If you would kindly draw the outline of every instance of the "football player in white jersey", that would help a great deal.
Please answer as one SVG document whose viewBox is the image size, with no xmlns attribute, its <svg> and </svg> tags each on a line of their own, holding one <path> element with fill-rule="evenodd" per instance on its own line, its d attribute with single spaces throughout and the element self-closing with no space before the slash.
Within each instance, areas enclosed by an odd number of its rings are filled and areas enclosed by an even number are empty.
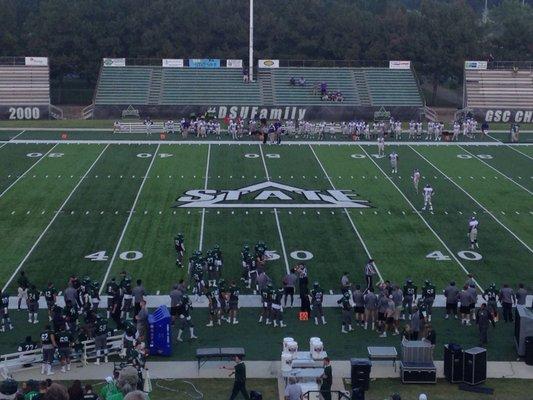
<svg viewBox="0 0 533 400">
<path fill-rule="evenodd" d="M 418 169 L 415 168 L 413 172 L 412 178 L 413 180 L 413 184 L 416 191 L 418 194 L 418 188 L 421 175 Z"/>
<path fill-rule="evenodd" d="M 399 157 L 397 153 L 394 150 L 389 156 L 390 166 L 391 164 L 391 169 L 393 174 L 397 174 L 398 170 L 398 161 Z"/>
<path fill-rule="evenodd" d="M 459 138 L 460 130 L 460 126 L 458 122 L 456 121 L 453 126 L 453 132 L 452 141 L 457 141 Z"/>
<path fill-rule="evenodd" d="M 423 191 L 424 205 L 421 211 L 425 211 L 427 207 L 429 207 L 429 211 L 433 211 L 432 201 L 432 197 L 434 193 L 433 188 L 428 184 L 424 187 Z"/>
<path fill-rule="evenodd" d="M 385 145 L 385 141 L 383 136 L 379 136 L 377 140 L 378 148 L 378 155 L 379 157 L 383 157 L 384 155 Z"/>
<path fill-rule="evenodd" d="M 480 248 L 479 247 L 477 239 L 478 231 L 478 227 L 479 223 L 475 216 L 472 216 L 469 221 L 468 226 L 468 236 L 470 243 L 470 247 L 471 249 L 478 248 Z"/>
</svg>

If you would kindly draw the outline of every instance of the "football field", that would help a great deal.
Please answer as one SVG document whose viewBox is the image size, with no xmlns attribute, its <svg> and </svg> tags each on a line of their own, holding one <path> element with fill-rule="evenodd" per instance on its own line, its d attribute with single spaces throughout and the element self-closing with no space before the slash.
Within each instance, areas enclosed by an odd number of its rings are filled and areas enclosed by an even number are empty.
<svg viewBox="0 0 533 400">
<path fill-rule="evenodd" d="M 307 264 L 311 281 L 317 281 L 328 291 L 338 292 L 343 271 L 349 271 L 352 282 L 363 283 L 363 268 L 367 260 L 374 257 L 382 279 L 402 284 L 409 276 L 421 287 L 424 279 L 431 279 L 440 291 L 452 279 L 461 284 L 471 272 L 480 286 L 524 283 L 533 290 L 533 147 L 524 145 L 513 147 L 496 143 L 461 143 L 457 145 L 387 144 L 385 152 L 397 151 L 399 158 L 399 174 L 391 174 L 388 157 L 377 157 L 376 145 L 348 143 L 335 144 L 294 142 L 279 146 L 261 145 L 257 142 L 230 143 L 204 142 L 195 143 L 110 141 L 99 139 L 83 142 L 12 141 L 0 143 L 0 284 L 14 295 L 17 274 L 22 269 L 40 289 L 50 280 L 63 289 L 70 275 L 87 276 L 101 283 L 125 270 L 142 281 L 150 294 L 167 294 L 173 284 L 186 275 L 186 270 L 177 268 L 173 239 L 178 232 L 184 233 L 187 258 L 196 248 L 205 251 L 219 243 L 224 255 L 224 279 L 238 281 L 241 275 L 240 249 L 263 239 L 271 252 L 266 271 L 278 286 L 287 270 L 301 260 Z M 479 221 L 479 248 L 470 250 L 467 235 L 469 218 L 474 215 Z M 434 188 L 433 212 L 423 210 L 422 187 L 428 183 Z M 418 194 L 411 176 L 416 167 L 422 175 Z"/>
</svg>

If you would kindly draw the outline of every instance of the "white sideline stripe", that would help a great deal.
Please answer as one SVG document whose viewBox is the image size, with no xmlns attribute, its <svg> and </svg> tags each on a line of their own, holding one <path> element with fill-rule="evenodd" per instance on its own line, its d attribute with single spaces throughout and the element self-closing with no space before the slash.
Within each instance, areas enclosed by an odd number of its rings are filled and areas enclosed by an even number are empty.
<svg viewBox="0 0 533 400">
<path fill-rule="evenodd" d="M 31 170 L 41 161 L 46 158 L 49 153 L 58 145 L 56 143 L 54 146 L 50 148 L 50 150 L 43 155 L 34 163 L 21 175 L 13 182 L 0 194 L 0 199 L 7 192 L 21 179 Z"/>
<path fill-rule="evenodd" d="M 411 149 L 416 153 L 423 159 L 437 170 L 447 179 L 451 182 L 464 193 L 472 200 L 489 215 L 500 225 L 506 230 L 525 247 L 533 254 L 533 250 L 521 239 L 505 225 L 492 213 L 478 201 L 452 179 L 449 177 L 441 170 L 437 167 L 430 161 L 416 150 L 410 146 Z"/>
<path fill-rule="evenodd" d="M 273 209 L 280 241 L 282 247 L 282 251 L 286 269 L 287 274 L 291 273 L 290 272 L 290 268 L 288 260 L 284 241 L 280 223 L 279 220 L 277 207 Z M 261 143 L 259 147 L 263 165 L 264 167 L 267 180 L 270 181 L 270 178 L 267 167 L 263 151 Z"/>
<path fill-rule="evenodd" d="M 154 162 L 157 157 L 157 154 L 159 150 L 159 145 L 155 151 L 153 155 L 152 159 L 147 169 L 137 193 L 131 208 L 128 214 L 128 217 L 122 231 L 116 246 L 102 282 L 103 282 L 99 291 L 101 295 L 104 288 L 108 278 L 110 272 L 117 255 L 120 248 L 121 243 L 125 235 L 125 233 L 133 215 L 136 205 L 147 178 Z"/>
<path fill-rule="evenodd" d="M 94 128 L 86 127 L 88 128 L 78 127 L 41 127 L 43 128 L 35 127 L 0 127 L 0 131 L 7 130 L 14 130 L 23 129 L 29 131 L 58 131 L 56 132 L 65 131 L 83 131 L 108 132 L 113 135 L 113 127 L 111 126 L 108 128 Z M 509 130 L 492 130 L 493 133 L 509 133 Z M 533 130 L 521 130 L 520 133 L 533 133 Z M 404 129 L 406 130 L 402 130 L 402 133 L 409 133 L 409 129 Z M 227 132 L 227 129 L 223 129 L 222 132 Z M 114 135 L 121 134 L 122 133 L 117 133 Z M 477 134 L 481 133 L 478 130 Z M 110 124 L 112 123 L 110 120 Z"/>
<path fill-rule="evenodd" d="M 254 146 L 258 144 L 258 141 L 204 140 L 206 141 L 196 140 L 170 140 L 166 141 L 158 140 L 119 140 L 115 139 L 103 140 L 80 140 L 40 139 L 18 139 L 7 142 L 19 144 L 38 143 L 50 144 L 59 143 L 84 144 L 119 144 L 130 145 L 134 144 L 141 145 L 204 145 L 208 144 L 217 145 Z M 387 141 L 385 145 L 406 146 L 456 146 L 459 144 L 466 146 L 510 146 L 502 142 L 493 141 L 487 142 L 435 142 L 401 141 Z M 279 144 L 283 146 L 321 145 L 326 146 L 376 146 L 377 142 L 373 141 L 364 142 L 352 141 L 342 141 L 286 141 Z M 533 146 L 533 142 L 523 142 L 514 144 L 511 146 Z"/>
<path fill-rule="evenodd" d="M 427 221 L 402 191 L 395 183 L 383 170 L 371 156 L 362 148 L 362 150 L 368 157 L 391 183 L 397 190 L 420 218 L 426 226 L 433 234 L 458 264 L 467 276 L 469 272 L 466 268 L 451 249 L 447 245 L 434 229 L 430 225 Z M 483 291 L 483 289 L 474 278 L 474 281 L 480 290 Z"/>
<path fill-rule="evenodd" d="M 1 145 L 0 144 L 0 149 L 8 144 L 17 138 L 25 132 L 27 130 L 22 130 L 21 132 L 16 135 L 12 138 Z M 4 129 L 7 130 L 12 130 L 10 129 Z"/>
<path fill-rule="evenodd" d="M 343 209 L 351 225 L 354 232 L 358 238 L 364 249 L 369 259 L 373 258 L 370 253 L 361 235 L 355 225 L 351 216 L 346 208 Z M 321 168 L 333 190 L 336 190 L 336 188 L 325 169 L 319 158 L 311 145 L 308 145 Z M 376 271 L 380 279 L 380 283 L 384 281 L 382 276 L 376 264 Z"/>
<path fill-rule="evenodd" d="M 199 250 L 202 251 L 203 247 L 204 228 L 205 220 L 205 208 L 202 208 L 201 224 L 200 231 L 199 246 Z M 207 190 L 210 160 L 211 145 L 208 145 L 207 159 L 205 177 L 204 190 Z"/>
<path fill-rule="evenodd" d="M 530 159 L 531 160 L 533 160 L 533 157 L 530 156 L 516 149 L 515 146 L 510 145 L 501 141 L 498 139 L 494 137 L 489 134 L 486 135 L 490 137 L 500 143 L 501 143 L 507 147 L 508 147 L 518 153 Z"/>
<path fill-rule="evenodd" d="M 476 159 L 492 169 L 513 183 L 530 194 L 531 195 L 533 195 L 533 192 L 532 192 L 517 182 L 488 163 L 482 159 L 478 157 L 477 157 L 472 153 L 461 146 L 458 147 L 460 148 L 472 156 Z"/>
<path fill-rule="evenodd" d="M 261 295 L 239 295 L 239 308 L 257 308 L 261 307 Z M 170 299 L 169 295 L 147 295 L 146 297 L 148 308 L 155 308 L 164 305 L 170 308 Z M 340 293 L 331 295 L 329 294 L 324 295 L 323 307 L 332 308 L 339 308 L 337 300 L 342 297 Z M 446 300 L 444 295 L 438 293 L 435 297 L 434 307 L 441 308 L 445 307 Z M 203 296 L 200 301 L 196 301 L 191 297 L 193 308 L 208 308 L 208 303 Z M 18 296 L 10 296 L 9 309 L 14 311 L 18 306 Z M 107 307 L 107 303 L 108 295 L 103 295 L 98 307 L 102 309 Z M 47 307 L 45 299 L 41 297 L 39 304 L 39 309 L 46 309 Z M 57 296 L 57 304 L 62 307 L 65 305 L 63 296 Z M 293 308 L 297 308 L 301 305 L 299 296 L 295 296 L 295 300 Z M 477 304 L 478 308 L 481 304 L 487 302 L 478 294 Z M 533 295 L 526 296 L 526 304 L 530 305 L 533 300 Z M 286 307 L 286 310 L 291 309 Z"/>
<path fill-rule="evenodd" d="M 54 222 L 77 189 L 88 175 L 99 160 L 103 154 L 109 146 L 108 144 L 101 152 L 91 165 L 84 175 L 80 179 L 76 185 L 72 190 L 48 224 L 28 252 L 4 286 L 2 290 L 6 290 L 9 285 L 27 260 L 38 245 L 51 226 Z"/>
</svg>

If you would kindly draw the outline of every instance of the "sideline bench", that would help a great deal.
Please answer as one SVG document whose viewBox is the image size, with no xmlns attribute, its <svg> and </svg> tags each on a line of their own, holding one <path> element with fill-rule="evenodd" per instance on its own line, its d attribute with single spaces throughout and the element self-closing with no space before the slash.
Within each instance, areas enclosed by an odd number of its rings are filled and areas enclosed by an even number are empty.
<svg viewBox="0 0 533 400">
<path fill-rule="evenodd" d="M 33 350 L 0 355 L 0 374 L 4 379 L 8 377 L 11 373 L 25 368 L 29 368 L 38 366 L 42 363 L 43 359 L 42 348 L 38 348 Z"/>
<path fill-rule="evenodd" d="M 95 340 L 93 339 L 82 342 L 83 348 L 81 360 L 83 366 L 88 366 L 88 360 L 96 358 Z M 108 355 L 116 355 L 121 353 L 123 349 L 123 334 L 119 335 L 113 336 L 107 338 L 107 345 Z"/>
<path fill-rule="evenodd" d="M 221 361 L 231 359 L 236 356 L 240 356 L 241 358 L 245 356 L 245 352 L 244 348 L 198 348 L 196 351 L 196 356 L 198 364 L 198 370 L 208 361 L 212 359 L 217 359 Z"/>
</svg>

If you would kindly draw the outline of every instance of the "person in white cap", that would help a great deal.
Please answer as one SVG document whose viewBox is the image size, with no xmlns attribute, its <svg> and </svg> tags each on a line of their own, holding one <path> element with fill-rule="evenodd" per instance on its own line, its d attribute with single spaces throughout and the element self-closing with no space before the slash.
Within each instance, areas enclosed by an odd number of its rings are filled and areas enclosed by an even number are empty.
<svg viewBox="0 0 533 400">
<path fill-rule="evenodd" d="M 419 395 L 419 400 L 428 400 L 427 397 L 427 395 L 423 393 Z"/>
</svg>

